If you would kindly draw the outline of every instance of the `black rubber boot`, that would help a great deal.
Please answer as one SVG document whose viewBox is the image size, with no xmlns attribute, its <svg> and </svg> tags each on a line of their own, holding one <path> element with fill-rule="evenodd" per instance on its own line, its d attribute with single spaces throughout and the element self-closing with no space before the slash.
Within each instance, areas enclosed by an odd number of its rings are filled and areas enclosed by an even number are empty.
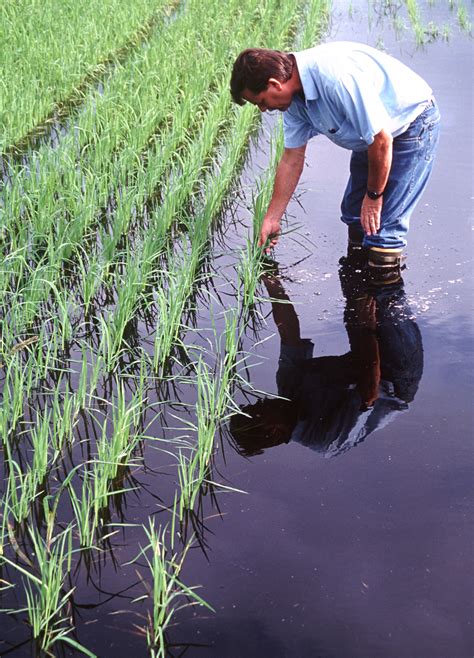
<svg viewBox="0 0 474 658">
<path fill-rule="evenodd" d="M 361 227 L 356 225 L 348 225 L 348 238 L 347 255 L 342 257 L 339 261 L 340 266 L 350 265 L 356 269 L 361 269 L 365 267 L 367 263 L 368 250 L 363 245 L 363 239 L 364 235 Z"/>
<path fill-rule="evenodd" d="M 379 286 L 395 284 L 401 282 L 401 272 L 404 267 L 402 264 L 402 250 L 392 249 L 384 249 L 375 247 L 371 247 L 368 251 L 368 281 L 374 285 Z"/>
</svg>

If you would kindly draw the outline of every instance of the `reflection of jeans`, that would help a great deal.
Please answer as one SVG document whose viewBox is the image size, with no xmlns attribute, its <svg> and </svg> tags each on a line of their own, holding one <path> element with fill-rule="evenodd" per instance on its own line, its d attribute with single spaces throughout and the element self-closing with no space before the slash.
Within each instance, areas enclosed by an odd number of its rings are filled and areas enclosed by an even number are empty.
<svg viewBox="0 0 474 658">
<path fill-rule="evenodd" d="M 409 226 L 409 219 L 428 181 L 432 169 L 435 152 L 439 137 L 439 129 L 440 115 L 436 104 L 433 100 L 418 117 L 413 121 L 405 132 L 393 140 L 393 151 L 392 164 L 388 181 L 384 191 L 381 224 L 381 228 L 376 236 L 364 236 L 364 245 L 387 248 L 403 248 L 406 244 L 406 236 Z M 342 220 L 347 224 L 360 225 L 360 209 L 367 188 L 368 168 L 367 150 L 360 152 L 353 152 L 350 164 L 350 176 L 341 206 Z"/>
<path fill-rule="evenodd" d="M 423 347 L 420 329 L 413 317 L 413 313 L 408 304 L 403 287 L 399 285 L 373 290 L 373 295 L 376 302 L 376 319 L 377 323 L 376 334 L 380 355 L 381 377 L 393 385 L 394 394 L 400 399 L 409 402 L 413 400 L 417 391 L 423 372 Z M 344 319 L 351 349 L 358 353 L 362 333 L 367 330 L 358 322 L 356 307 L 356 300 L 347 300 Z"/>
</svg>

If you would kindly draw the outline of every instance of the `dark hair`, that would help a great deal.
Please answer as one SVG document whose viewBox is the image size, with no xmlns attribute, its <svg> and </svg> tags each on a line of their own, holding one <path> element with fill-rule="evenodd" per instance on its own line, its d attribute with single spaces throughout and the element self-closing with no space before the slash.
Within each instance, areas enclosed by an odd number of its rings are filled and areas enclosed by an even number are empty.
<svg viewBox="0 0 474 658">
<path fill-rule="evenodd" d="M 243 455 L 248 456 L 262 454 L 264 449 L 289 442 L 292 431 L 296 423 L 296 417 L 292 402 L 286 399 L 278 398 L 274 399 L 264 398 L 253 404 L 240 407 L 241 413 L 233 415 L 230 420 L 229 427 L 230 435 L 238 452 Z"/>
<path fill-rule="evenodd" d="M 257 48 L 245 50 L 238 56 L 234 64 L 232 72 L 230 86 L 232 98 L 238 104 L 242 106 L 245 102 L 242 97 L 243 90 L 247 89 L 255 95 L 266 89 L 270 78 L 274 78 L 281 82 L 287 82 L 291 77 L 294 66 L 294 57 L 290 54 L 279 51 Z"/>
</svg>

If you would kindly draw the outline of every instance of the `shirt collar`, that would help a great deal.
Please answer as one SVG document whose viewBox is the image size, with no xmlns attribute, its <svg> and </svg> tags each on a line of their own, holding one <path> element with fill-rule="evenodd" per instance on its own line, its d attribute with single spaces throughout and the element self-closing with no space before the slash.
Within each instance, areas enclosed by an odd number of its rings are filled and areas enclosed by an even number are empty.
<svg viewBox="0 0 474 658">
<path fill-rule="evenodd" d="M 308 51 L 302 51 L 298 52 L 293 52 L 296 62 L 305 97 L 306 106 L 309 101 L 317 100 L 319 94 L 310 71 L 310 65 Z"/>
</svg>

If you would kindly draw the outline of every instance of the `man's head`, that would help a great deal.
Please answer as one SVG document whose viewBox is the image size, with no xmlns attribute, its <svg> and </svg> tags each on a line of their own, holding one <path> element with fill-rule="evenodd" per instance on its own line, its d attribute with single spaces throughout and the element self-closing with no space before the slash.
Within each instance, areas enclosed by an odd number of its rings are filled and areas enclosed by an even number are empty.
<svg viewBox="0 0 474 658">
<path fill-rule="evenodd" d="M 261 111 L 272 110 L 285 111 L 290 105 L 295 89 L 292 83 L 296 67 L 294 55 L 279 51 L 255 48 L 244 50 L 237 58 L 234 64 L 231 79 L 231 92 L 233 100 L 239 105 L 243 105 L 246 101 L 258 106 Z"/>
<path fill-rule="evenodd" d="M 274 399 L 264 398 L 255 403 L 241 407 L 242 414 L 237 414 L 231 417 L 229 428 L 232 436 L 240 453 L 247 456 L 260 454 L 267 448 L 289 442 L 297 420 L 297 405 L 292 401 L 279 398 Z"/>
</svg>

